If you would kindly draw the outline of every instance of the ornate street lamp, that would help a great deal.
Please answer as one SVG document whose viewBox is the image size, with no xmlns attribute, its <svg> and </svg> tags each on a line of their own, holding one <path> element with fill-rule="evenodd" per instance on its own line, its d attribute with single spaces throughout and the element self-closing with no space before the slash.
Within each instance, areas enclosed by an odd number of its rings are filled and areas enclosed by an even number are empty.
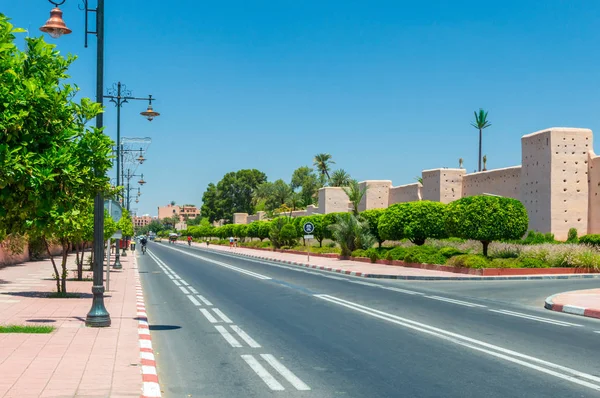
<svg viewBox="0 0 600 398">
<path fill-rule="evenodd" d="M 139 184 L 143 186 L 146 182 L 143 177 L 143 174 L 141 174 L 141 178 L 138 182 Z"/>
<path fill-rule="evenodd" d="M 52 38 L 56 39 L 66 34 L 73 33 L 66 25 L 62 17 L 63 13 L 58 6 L 64 4 L 66 0 L 59 1 L 55 1 L 49 0 L 56 7 L 51 10 L 50 14 L 50 18 L 46 21 L 45 25 L 40 28 L 41 32 L 48 33 Z"/>
<path fill-rule="evenodd" d="M 143 164 L 146 159 L 143 155 L 143 152 L 141 148 L 140 149 L 140 154 L 138 158 L 137 157 L 137 161 L 141 164 Z"/>
<path fill-rule="evenodd" d="M 160 113 L 157 112 L 153 110 L 152 105 L 152 99 L 153 101 L 152 95 L 149 95 L 149 104 L 147 110 L 140 113 L 140 114 L 148 119 L 148 121 L 152 121 L 155 117 L 160 116 Z"/>
</svg>

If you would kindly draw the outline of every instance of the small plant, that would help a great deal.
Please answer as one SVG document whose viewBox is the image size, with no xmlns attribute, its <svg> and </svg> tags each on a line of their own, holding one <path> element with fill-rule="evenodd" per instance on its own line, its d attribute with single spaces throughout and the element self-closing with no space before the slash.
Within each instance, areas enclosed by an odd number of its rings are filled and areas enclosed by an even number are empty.
<svg viewBox="0 0 600 398">
<path fill-rule="evenodd" d="M 589 234 L 583 236 L 579 238 L 579 243 L 594 246 L 600 246 L 600 234 Z"/>
<path fill-rule="evenodd" d="M 568 234 L 567 243 L 578 243 L 578 232 L 576 228 L 570 228 L 568 232 Z"/>
<path fill-rule="evenodd" d="M 452 257 L 449 259 L 448 264 L 453 266 L 469 268 L 490 268 L 490 262 L 487 257 L 481 255 L 469 254 Z"/>
<path fill-rule="evenodd" d="M 0 333 L 17 333 L 40 334 L 45 334 L 50 333 L 56 329 L 52 326 L 30 325 L 4 325 L 0 327 Z"/>
<path fill-rule="evenodd" d="M 366 251 L 366 252 L 368 256 L 371 261 L 371 263 L 376 263 L 380 258 L 379 254 L 376 249 L 371 248 Z"/>
<path fill-rule="evenodd" d="M 392 261 L 394 260 L 393 255 L 391 250 L 390 250 L 388 251 L 387 251 L 385 255 L 385 259 L 388 261 Z"/>
</svg>

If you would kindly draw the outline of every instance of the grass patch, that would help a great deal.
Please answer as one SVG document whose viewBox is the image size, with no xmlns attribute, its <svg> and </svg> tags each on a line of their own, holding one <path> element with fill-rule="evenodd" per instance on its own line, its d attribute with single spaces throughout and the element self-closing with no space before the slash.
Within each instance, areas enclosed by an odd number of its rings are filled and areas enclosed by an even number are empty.
<svg viewBox="0 0 600 398">
<path fill-rule="evenodd" d="M 0 326 L 0 333 L 19 333 L 40 334 L 44 334 L 51 333 L 56 328 L 52 326 L 44 326 L 26 325 L 28 326 L 20 325 L 6 325 L 4 326 Z"/>
<path fill-rule="evenodd" d="M 51 292 L 53 293 L 49 293 L 47 297 L 50 298 L 79 298 L 82 296 L 78 293 L 77 293 Z"/>
</svg>

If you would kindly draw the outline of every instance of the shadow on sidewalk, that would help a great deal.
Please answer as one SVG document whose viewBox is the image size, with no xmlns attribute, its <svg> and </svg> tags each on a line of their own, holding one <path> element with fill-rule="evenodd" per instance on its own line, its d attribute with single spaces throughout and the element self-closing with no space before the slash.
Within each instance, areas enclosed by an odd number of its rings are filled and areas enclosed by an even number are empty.
<svg viewBox="0 0 600 398">
<path fill-rule="evenodd" d="M 19 292 L 4 292 L 1 294 L 7 295 L 24 297 L 35 298 L 49 298 L 48 296 L 54 292 L 27 291 L 26 291 Z M 67 299 L 86 299 L 93 298 L 93 294 L 89 293 L 75 292 L 71 292 L 80 296 L 76 297 L 70 297 Z M 105 294 L 104 297 L 110 297 Z"/>
<path fill-rule="evenodd" d="M 149 330 L 152 331 L 165 331 L 172 330 L 181 329 L 181 326 L 171 325 L 149 325 Z"/>
</svg>

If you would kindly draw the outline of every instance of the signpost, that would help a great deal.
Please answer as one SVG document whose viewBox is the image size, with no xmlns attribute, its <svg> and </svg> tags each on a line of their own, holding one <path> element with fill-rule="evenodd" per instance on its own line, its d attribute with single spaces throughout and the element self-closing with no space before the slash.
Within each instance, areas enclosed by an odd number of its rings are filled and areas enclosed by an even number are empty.
<svg viewBox="0 0 600 398">
<path fill-rule="evenodd" d="M 121 219 L 122 215 L 122 208 L 119 203 L 113 200 L 104 200 L 104 207 L 108 212 L 112 219 L 117 223 Z M 111 239 L 120 239 L 122 236 L 122 231 L 118 229 L 107 241 L 107 272 L 106 287 L 106 291 L 110 291 L 110 245 Z M 119 248 L 116 248 L 116 252 L 118 253 Z"/>
<path fill-rule="evenodd" d="M 305 241 L 307 241 L 307 254 L 308 262 L 310 262 L 310 244 L 309 240 L 314 238 L 314 235 L 311 234 L 314 232 L 314 224 L 310 222 L 306 222 L 303 226 L 303 230 L 305 234 L 304 237 Z"/>
</svg>

